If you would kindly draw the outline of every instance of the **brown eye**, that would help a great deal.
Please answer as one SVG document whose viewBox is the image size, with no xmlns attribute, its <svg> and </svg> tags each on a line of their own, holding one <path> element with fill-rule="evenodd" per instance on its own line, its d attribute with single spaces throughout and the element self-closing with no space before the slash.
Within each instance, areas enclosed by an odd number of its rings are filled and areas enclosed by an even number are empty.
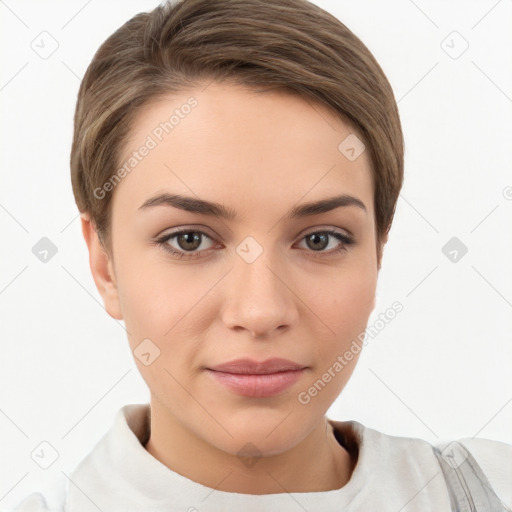
<svg viewBox="0 0 512 512">
<path fill-rule="evenodd" d="M 212 247 L 213 243 L 204 247 L 203 241 L 208 240 L 212 241 L 212 238 L 202 231 L 192 230 L 183 230 L 172 233 L 166 234 L 155 240 L 155 243 L 171 254 L 180 258 L 196 258 L 201 257 Z"/>
<path fill-rule="evenodd" d="M 324 230 L 322 231 L 313 232 L 304 236 L 303 239 L 309 252 L 314 252 L 328 256 L 342 251 L 346 251 L 348 246 L 356 242 L 349 236 L 337 231 L 331 230 Z M 332 250 L 325 250 L 331 243 L 332 239 L 337 240 L 338 244 L 334 243 L 330 248 Z"/>
</svg>

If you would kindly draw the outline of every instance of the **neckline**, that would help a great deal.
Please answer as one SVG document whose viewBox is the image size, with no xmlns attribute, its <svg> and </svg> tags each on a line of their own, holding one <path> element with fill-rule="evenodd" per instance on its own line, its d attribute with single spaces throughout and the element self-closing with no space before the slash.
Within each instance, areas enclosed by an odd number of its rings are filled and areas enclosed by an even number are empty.
<svg viewBox="0 0 512 512">
<path fill-rule="evenodd" d="M 329 419 L 327 421 L 333 426 L 333 433 L 338 443 L 346 450 L 349 455 L 351 463 L 350 472 L 350 477 L 346 485 L 351 481 L 350 480 L 359 461 L 360 453 L 361 435 L 353 428 L 347 428 L 352 426 L 357 422 L 342 422 Z"/>
<path fill-rule="evenodd" d="M 327 422 L 332 426 L 333 431 L 336 441 L 346 450 L 349 455 L 351 463 L 349 480 L 344 485 L 339 488 L 323 491 L 292 492 L 288 494 L 307 495 L 317 495 L 327 493 L 337 493 L 345 489 L 353 480 L 354 474 L 360 460 L 360 445 L 362 444 L 363 432 L 366 428 L 356 421 L 340 421 L 327 418 Z M 151 426 L 151 415 L 150 404 L 133 404 L 122 407 L 122 410 L 126 425 L 140 444 L 140 448 L 144 451 L 145 455 L 178 477 L 185 480 L 193 485 L 200 486 L 205 489 L 213 489 L 191 479 L 174 471 L 170 468 L 162 463 L 147 451 L 145 447 L 150 438 Z M 227 495 L 248 496 L 279 496 L 285 493 L 253 494 L 248 494 L 215 490 L 215 492 Z M 134 408 L 138 406 L 138 410 Z"/>
<path fill-rule="evenodd" d="M 221 491 L 205 486 L 174 471 L 163 464 L 146 450 L 142 443 L 149 437 L 150 413 L 150 404 L 127 404 L 119 410 L 113 425 L 89 455 L 80 463 L 71 476 L 72 481 L 83 488 L 89 486 L 91 481 L 95 482 L 95 497 L 105 511 L 111 507 L 128 506 L 135 498 L 140 506 L 157 510 L 188 508 L 195 505 L 198 510 L 222 511 L 239 507 L 249 510 L 253 509 L 280 512 L 289 508 L 293 501 L 300 504 L 304 509 L 325 512 L 349 505 L 373 478 L 373 474 L 368 475 L 364 468 L 373 464 L 370 460 L 376 456 L 370 446 L 366 447 L 366 436 L 371 446 L 374 432 L 355 421 L 339 421 L 327 420 L 332 424 L 337 440 L 353 455 L 357 446 L 358 458 L 348 481 L 341 488 L 324 491 L 284 492 L 268 494 L 249 494 Z M 87 503 L 88 499 L 71 485 L 68 504 L 70 512 L 79 512 Z M 105 475 L 115 475 L 114 479 L 105 477 Z"/>
</svg>

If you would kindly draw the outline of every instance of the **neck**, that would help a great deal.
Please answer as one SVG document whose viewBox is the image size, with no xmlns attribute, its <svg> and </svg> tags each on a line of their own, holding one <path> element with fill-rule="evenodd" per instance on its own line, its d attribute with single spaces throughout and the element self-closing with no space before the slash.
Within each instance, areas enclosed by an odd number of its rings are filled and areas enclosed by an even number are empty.
<svg viewBox="0 0 512 512">
<path fill-rule="evenodd" d="M 289 492 L 317 492 L 338 489 L 345 485 L 350 478 L 353 468 L 353 463 L 347 450 L 336 440 L 332 426 L 325 417 L 306 437 L 295 446 L 283 453 L 255 458 L 241 458 L 235 454 L 225 452 L 198 437 L 180 423 L 154 409 L 152 403 L 151 412 L 151 430 L 150 437 L 145 447 L 150 454 L 173 471 L 189 479 L 208 487 L 221 491 L 248 494 L 269 494 Z"/>
</svg>

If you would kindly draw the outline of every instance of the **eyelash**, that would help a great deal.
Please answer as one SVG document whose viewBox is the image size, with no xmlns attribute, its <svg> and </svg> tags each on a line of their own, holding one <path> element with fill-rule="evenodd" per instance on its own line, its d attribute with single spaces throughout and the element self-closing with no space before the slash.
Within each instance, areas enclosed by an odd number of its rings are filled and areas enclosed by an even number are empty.
<svg viewBox="0 0 512 512">
<path fill-rule="evenodd" d="M 174 248 L 167 243 L 170 240 L 182 234 L 192 233 L 199 234 L 213 240 L 209 235 L 202 231 L 199 230 L 183 229 L 178 231 L 158 237 L 154 241 L 157 245 L 165 251 L 181 259 L 185 257 L 185 259 L 194 259 L 204 257 L 201 253 L 206 252 L 211 249 L 206 249 L 202 251 L 193 252 L 179 251 Z M 314 253 L 324 255 L 327 257 L 335 255 L 348 250 L 348 246 L 355 243 L 353 239 L 348 236 L 336 231 L 327 229 L 325 230 L 315 231 L 308 233 L 301 238 L 301 241 L 314 234 L 327 234 L 332 236 L 337 239 L 342 243 L 339 247 L 327 252 L 321 251 L 308 251 Z"/>
</svg>

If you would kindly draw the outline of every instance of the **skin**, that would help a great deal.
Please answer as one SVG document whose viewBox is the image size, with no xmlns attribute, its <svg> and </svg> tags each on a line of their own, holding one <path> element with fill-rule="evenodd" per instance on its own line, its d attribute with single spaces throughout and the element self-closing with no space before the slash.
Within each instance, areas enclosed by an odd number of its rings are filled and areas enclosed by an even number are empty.
<svg viewBox="0 0 512 512">
<path fill-rule="evenodd" d="M 154 128 L 193 95 L 199 103 L 114 189 L 112 200 L 112 256 L 104 250 L 86 213 L 82 215 L 82 230 L 89 250 L 92 275 L 110 316 L 125 322 L 132 351 L 148 337 L 160 349 L 160 356 L 147 366 L 134 359 L 151 392 L 151 435 L 145 449 L 174 471 L 204 485 L 223 491 L 253 494 L 324 491 L 341 488 L 350 478 L 354 462 L 335 438 L 325 413 L 345 386 L 357 363 L 357 355 L 305 406 L 296 399 L 325 373 L 365 328 L 374 305 L 378 271 L 373 203 L 373 181 L 367 151 L 351 162 L 337 148 L 352 129 L 322 106 L 286 93 L 255 93 L 241 86 L 213 83 L 203 90 L 198 88 L 152 102 L 137 115 L 125 148 L 124 157 L 141 146 Z M 242 357 L 261 361 L 278 356 L 308 366 L 298 383 L 271 398 L 240 397 L 214 380 L 203 368 Z M 163 205 L 138 211 L 144 200 L 164 191 L 214 201 L 238 212 L 235 220 L 220 219 Z M 181 226 L 207 233 L 191 252 L 203 253 L 198 259 L 181 259 L 166 252 L 152 240 Z M 291 221 L 283 216 L 294 206 L 344 193 L 352 195 L 364 202 L 367 211 L 351 206 Z M 352 235 L 355 243 L 334 254 L 333 250 L 344 243 L 331 236 L 323 245 L 308 244 L 305 236 L 326 228 Z M 253 263 L 247 263 L 235 250 L 248 235 L 254 238 L 264 251 Z M 248 442 L 259 451 L 254 465 L 246 465 L 236 453 Z M 175 249 L 187 252 L 177 237 L 166 242 Z"/>
</svg>

